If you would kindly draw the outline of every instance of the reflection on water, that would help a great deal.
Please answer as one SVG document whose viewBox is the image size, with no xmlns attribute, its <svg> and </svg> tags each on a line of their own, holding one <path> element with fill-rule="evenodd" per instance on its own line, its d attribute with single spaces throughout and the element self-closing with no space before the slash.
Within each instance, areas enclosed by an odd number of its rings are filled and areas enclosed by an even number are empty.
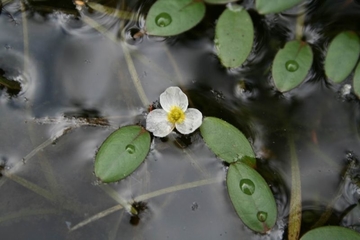
<svg viewBox="0 0 360 240">
<path fill-rule="evenodd" d="M 3 239 L 239 239 L 286 239 L 291 185 L 291 170 L 288 136 L 293 135 L 300 170 L 303 213 L 302 232 L 308 231 L 312 226 L 328 224 L 341 225 L 359 230 L 359 213 L 357 203 L 360 197 L 359 184 L 359 141 L 358 134 L 360 119 L 358 100 L 353 94 L 342 94 L 342 86 L 328 83 L 322 71 L 324 45 L 337 33 L 334 29 L 359 30 L 360 6 L 355 2 L 340 9 L 331 0 L 321 6 L 315 1 L 308 1 L 305 34 L 313 46 L 315 61 L 307 80 L 291 92 L 280 94 L 274 90 L 268 69 L 276 52 L 285 42 L 294 38 L 296 9 L 281 14 L 263 17 L 249 10 L 257 31 L 253 52 L 243 67 L 235 70 L 226 70 L 220 66 L 212 44 L 214 22 L 222 11 L 222 6 L 208 6 L 206 19 L 192 31 L 168 39 L 144 36 L 140 30 L 144 25 L 144 15 L 154 1 L 103 1 L 107 6 L 135 13 L 131 18 L 122 19 L 114 16 L 114 12 L 100 12 L 84 6 L 80 12 L 67 3 L 51 6 L 45 1 L 27 6 L 23 13 L 20 0 L 2 5 L 19 24 L 15 24 L 3 10 L 0 15 L 0 66 L 8 78 L 18 79 L 23 90 L 12 98 L 4 88 L 0 90 L 0 132 L 0 232 Z M 258 170 L 270 185 L 277 203 L 279 216 L 276 226 L 266 235 L 255 234 L 245 227 L 234 211 L 225 187 L 226 167 L 207 148 L 198 132 L 186 137 L 174 134 L 165 139 L 154 138 L 151 150 L 145 162 L 130 176 L 119 183 L 106 185 L 96 182 L 93 166 L 95 153 L 106 137 L 118 127 L 133 124 L 144 124 L 149 105 L 156 103 L 161 92 L 169 86 L 181 86 L 188 96 L 190 105 L 199 109 L 206 116 L 219 117 L 235 125 L 250 139 L 258 159 Z M 140 212 L 139 216 L 130 216 L 119 204 L 118 196 L 129 201 Z M 242 179 L 238 186 L 249 195 L 254 190 L 250 179 Z M 259 211 L 258 220 L 266 221 L 267 213 Z M 244 7 L 253 8 L 253 1 L 243 1 Z M 289 63 L 289 71 L 295 69 L 294 63 Z M 130 144 L 127 151 L 137 151 Z M 352 20 L 344 20 L 348 13 Z"/>
</svg>

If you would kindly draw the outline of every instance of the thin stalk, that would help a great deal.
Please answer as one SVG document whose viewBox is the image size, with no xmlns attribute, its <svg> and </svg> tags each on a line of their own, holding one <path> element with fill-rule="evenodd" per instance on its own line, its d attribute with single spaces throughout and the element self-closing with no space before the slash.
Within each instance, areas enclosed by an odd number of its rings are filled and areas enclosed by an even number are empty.
<svg viewBox="0 0 360 240">
<path fill-rule="evenodd" d="M 223 179 L 219 178 L 209 178 L 211 179 L 207 179 L 188 183 L 162 189 L 136 197 L 134 201 L 144 201 L 149 199 L 155 197 L 165 194 L 176 192 L 182 190 L 189 189 L 201 186 L 217 183 L 223 181 Z M 73 231 L 93 222 L 119 210 L 123 209 L 123 206 L 119 204 L 105 210 L 96 214 L 85 220 L 79 223 L 69 230 Z"/>
<path fill-rule="evenodd" d="M 130 74 L 135 87 L 139 97 L 144 107 L 147 107 L 150 103 L 150 102 L 147 97 L 142 86 L 134 64 L 130 53 L 125 43 L 121 42 L 120 43 L 120 44 L 122 48 L 126 62 L 128 66 L 128 70 Z M 118 43 L 118 41 L 114 35 L 109 34 L 105 28 L 97 23 L 97 22 L 83 14 L 82 19 L 86 24 L 87 24 L 106 36 L 115 43 Z"/>
<path fill-rule="evenodd" d="M 302 212 L 301 211 L 302 207 L 301 200 L 301 182 L 299 166 L 293 136 L 290 135 L 288 138 L 288 143 L 290 148 L 291 168 L 291 191 L 290 208 L 289 221 L 288 240 L 298 240 L 300 235 L 301 223 Z"/>
<path fill-rule="evenodd" d="M 115 190 L 107 185 L 100 185 L 100 188 L 104 191 L 112 198 L 117 202 L 124 207 L 124 209 L 132 215 L 137 215 L 138 213 L 136 209 L 126 200 L 119 195 Z"/>
<path fill-rule="evenodd" d="M 91 8 L 101 13 L 107 14 L 124 20 L 132 20 L 133 18 L 134 13 L 117 9 L 102 5 L 98 3 L 92 2 L 88 2 L 85 4 Z"/>
</svg>

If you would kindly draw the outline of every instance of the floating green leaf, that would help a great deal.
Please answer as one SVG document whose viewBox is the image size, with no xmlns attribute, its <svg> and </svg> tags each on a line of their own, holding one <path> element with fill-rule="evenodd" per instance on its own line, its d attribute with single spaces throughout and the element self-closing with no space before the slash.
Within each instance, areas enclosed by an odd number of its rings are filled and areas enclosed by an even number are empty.
<svg viewBox="0 0 360 240">
<path fill-rule="evenodd" d="M 308 232 L 299 239 L 302 240 L 336 240 L 343 239 L 360 240 L 360 234 L 352 230 L 343 227 L 335 226 L 324 226 L 326 227 L 322 227 L 314 229 Z"/>
<path fill-rule="evenodd" d="M 254 36 L 254 29 L 252 21 L 250 16 L 246 10 L 239 5 L 231 4 L 220 16 L 216 25 L 215 32 L 215 40 L 214 40 L 218 55 L 220 59 L 222 64 L 226 67 L 238 67 L 246 60 L 252 49 L 253 42 Z"/>
<path fill-rule="evenodd" d="M 359 63 L 356 68 L 354 77 L 353 82 L 354 91 L 357 96 L 360 97 L 360 63 Z"/>
<path fill-rule="evenodd" d="M 146 27 L 147 33 L 151 35 L 162 36 L 170 36 L 178 34 L 186 31 L 197 25 L 205 15 L 205 5 L 202 1 L 186 0 L 159 0 L 154 3 L 150 9 L 146 18 Z"/>
<path fill-rule="evenodd" d="M 337 35 L 331 42 L 329 46 L 325 60 L 325 72 L 328 78 L 337 83 L 343 81 L 351 72 L 354 68 L 356 64 L 359 57 L 360 51 L 360 42 L 358 36 L 353 32 L 349 31 L 345 31 Z"/>
<path fill-rule="evenodd" d="M 295 40 L 286 43 L 283 49 L 279 50 L 275 57 L 272 68 L 272 72 L 275 85 L 279 91 L 287 91 L 292 89 L 299 85 L 303 81 L 307 75 L 310 68 L 312 64 L 313 58 L 313 54 L 311 48 L 307 43 Z"/>
<path fill-rule="evenodd" d="M 289 9 L 302 2 L 304 0 L 256 0 L 256 7 L 257 11 L 261 14 L 278 13 L 285 10 Z"/>
<path fill-rule="evenodd" d="M 140 126 L 127 126 L 121 128 L 114 132 L 104 141 L 96 155 L 95 164 L 95 174 L 102 182 L 112 182 L 120 180 L 126 177 L 134 171 L 143 161 L 147 155 L 150 148 L 150 134 Z"/>
<path fill-rule="evenodd" d="M 256 164 L 255 156 L 252 148 L 246 137 L 236 128 L 230 124 L 220 119 L 213 117 L 205 117 L 200 128 L 201 134 L 205 142 L 212 151 L 220 158 L 225 161 L 229 163 L 240 161 L 244 162 L 251 166 L 255 166 Z"/>
<path fill-rule="evenodd" d="M 259 173 L 244 163 L 238 162 L 230 164 L 230 166 L 227 175 L 227 186 L 230 198 L 237 213 L 246 226 L 257 232 L 264 233 L 273 227 L 277 218 L 277 209 L 274 197 L 268 185 Z"/>
<path fill-rule="evenodd" d="M 238 0 L 204 0 L 204 2 L 211 4 L 223 4 L 232 2 L 236 2 Z"/>
</svg>

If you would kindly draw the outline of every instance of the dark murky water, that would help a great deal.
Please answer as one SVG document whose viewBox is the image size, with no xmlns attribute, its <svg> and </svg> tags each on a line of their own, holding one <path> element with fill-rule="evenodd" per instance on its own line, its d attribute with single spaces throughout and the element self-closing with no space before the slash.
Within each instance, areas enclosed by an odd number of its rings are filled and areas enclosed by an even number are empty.
<svg viewBox="0 0 360 240">
<path fill-rule="evenodd" d="M 356 1 L 306 1 L 305 39 L 312 44 L 315 59 L 312 69 L 305 82 L 291 92 L 280 94 L 272 86 L 269 68 L 276 52 L 285 42 L 294 38 L 298 8 L 279 15 L 259 16 L 254 10 L 250 10 L 256 30 L 255 46 L 249 59 L 242 68 L 229 71 L 220 66 L 212 43 L 214 22 L 224 8 L 217 6 L 208 6 L 206 18 L 196 28 L 179 36 L 166 39 L 146 36 L 136 40 L 131 38 L 144 23 L 144 14 L 154 1 L 103 1 L 104 4 L 135 13 L 130 21 L 121 19 L 86 8 L 78 12 L 71 2 L 60 1 L 54 6 L 45 1 L 23 6 L 18 0 L 3 5 L 0 17 L 0 65 L 5 77 L 20 82 L 22 87 L 20 93 L 10 94 L 4 86 L 0 91 L 0 164 L 2 171 L 0 179 L 0 239 L 240 239 L 286 239 L 291 188 L 289 133 L 294 137 L 300 170 L 303 211 L 302 232 L 309 230 L 327 209 L 332 209 L 330 216 L 324 224 L 342 225 L 360 230 L 359 212 L 346 215 L 358 203 L 360 196 L 359 175 L 360 142 L 358 137 L 360 120 L 359 101 L 353 94 L 342 94 L 343 85 L 351 83 L 352 76 L 341 85 L 332 84 L 325 78 L 322 67 L 326 47 L 330 39 L 341 30 L 360 30 L 360 4 Z M 116 184 L 99 185 L 93 173 L 94 155 L 104 139 L 117 127 L 132 124 L 143 124 L 149 103 L 157 101 L 160 93 L 170 86 L 181 86 L 188 95 L 192 106 L 202 111 L 204 115 L 220 117 L 238 127 L 251 141 L 258 159 L 258 169 L 271 186 L 278 206 L 278 220 L 276 226 L 266 235 L 255 234 L 244 226 L 232 207 L 225 185 L 226 168 L 205 145 L 198 132 L 187 138 L 173 135 L 165 141 L 154 139 L 153 146 L 144 164 L 128 178 Z M 119 209 L 114 192 L 128 200 L 142 201 L 144 208 L 138 219 L 131 218 L 123 209 Z M 179 185 L 180 189 L 154 196 L 145 194 Z M 139 95 L 134 82 L 141 82 L 145 95 Z M 242 1 L 249 10 L 254 7 L 253 1 Z M 73 227 L 93 216 L 97 217 L 75 229 Z M 199 183 L 198 187 L 185 187 L 190 182 Z M 102 28 L 94 29 L 99 24 Z"/>
</svg>

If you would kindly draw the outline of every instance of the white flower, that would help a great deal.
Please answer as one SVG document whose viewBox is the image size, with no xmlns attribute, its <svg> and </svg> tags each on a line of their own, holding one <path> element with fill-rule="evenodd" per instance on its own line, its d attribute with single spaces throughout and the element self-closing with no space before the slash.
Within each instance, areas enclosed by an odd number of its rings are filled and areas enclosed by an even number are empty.
<svg viewBox="0 0 360 240">
<path fill-rule="evenodd" d="M 154 136 L 160 137 L 164 137 L 171 133 L 175 127 L 180 133 L 184 134 L 188 134 L 194 132 L 202 123 L 202 114 L 199 110 L 192 108 L 188 108 L 188 100 L 187 96 L 183 93 L 179 87 L 168 87 L 160 96 L 160 104 L 163 109 L 156 109 L 150 112 L 147 117 L 146 122 L 146 129 L 154 134 Z"/>
</svg>

